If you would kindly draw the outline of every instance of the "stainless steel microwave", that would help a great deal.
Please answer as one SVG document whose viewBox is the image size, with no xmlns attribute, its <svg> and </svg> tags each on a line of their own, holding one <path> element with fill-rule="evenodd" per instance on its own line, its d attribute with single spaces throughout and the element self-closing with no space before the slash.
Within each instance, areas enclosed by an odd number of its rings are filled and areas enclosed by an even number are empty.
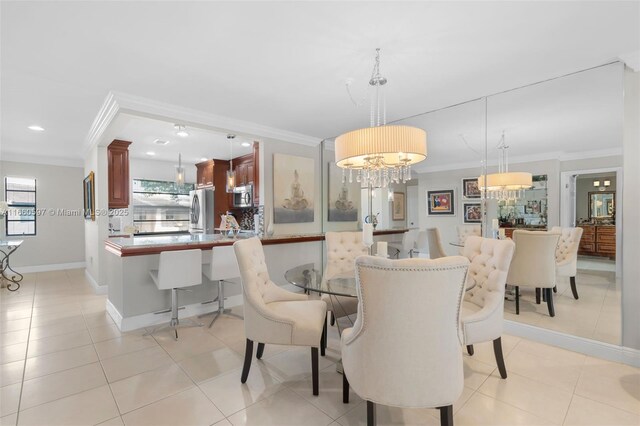
<svg viewBox="0 0 640 426">
<path fill-rule="evenodd" d="M 253 207 L 253 185 L 247 185 L 245 186 L 239 186 L 234 189 L 233 198 L 233 206 L 236 208 Z"/>
</svg>

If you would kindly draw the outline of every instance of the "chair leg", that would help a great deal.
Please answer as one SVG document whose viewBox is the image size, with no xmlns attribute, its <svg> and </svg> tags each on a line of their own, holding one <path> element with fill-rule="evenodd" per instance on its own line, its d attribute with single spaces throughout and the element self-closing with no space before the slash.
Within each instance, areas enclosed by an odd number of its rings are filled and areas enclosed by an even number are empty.
<svg viewBox="0 0 640 426">
<path fill-rule="evenodd" d="M 501 342 L 501 336 L 493 341 L 493 345 L 494 353 L 499 372 L 502 379 L 507 379 L 507 373 L 503 355 L 502 347 Z"/>
<path fill-rule="evenodd" d="M 241 377 L 241 383 L 246 383 L 250 369 L 253 351 L 253 341 L 249 339 L 246 339 L 245 357 L 244 362 L 243 369 Z"/>
<path fill-rule="evenodd" d="M 316 347 L 311 347 L 312 369 L 312 375 L 313 395 L 315 396 L 319 395 L 319 369 L 318 348 Z"/>
<path fill-rule="evenodd" d="M 377 424 L 376 413 L 376 404 L 370 401 L 367 401 L 367 426 L 374 426 Z"/>
<path fill-rule="evenodd" d="M 541 302 L 541 290 L 540 288 L 536 288 L 535 290 L 536 304 L 540 304 Z"/>
<path fill-rule="evenodd" d="M 553 292 L 556 293 L 557 293 L 558 289 L 557 291 L 557 285 L 553 287 Z"/>
<path fill-rule="evenodd" d="M 551 288 L 545 289 L 546 291 L 546 300 L 548 307 L 549 315 L 552 317 L 556 316 L 555 315 L 554 307 L 553 302 L 553 293 Z"/>
<path fill-rule="evenodd" d="M 257 359 L 261 359 L 263 355 L 264 351 L 265 345 L 264 343 L 258 343 L 257 349 L 256 356 Z"/>
<path fill-rule="evenodd" d="M 321 356 L 325 356 L 326 354 L 327 340 L 327 318 L 325 317 L 322 334 L 321 337 L 320 352 Z"/>
<path fill-rule="evenodd" d="M 332 313 L 334 312 L 331 312 L 330 319 L 330 325 L 333 326 L 335 325 L 335 320 L 336 322 L 335 315 Z"/>
<path fill-rule="evenodd" d="M 515 298 L 516 310 L 516 314 L 519 315 L 520 306 L 519 305 L 519 286 L 515 286 Z"/>
<path fill-rule="evenodd" d="M 467 353 L 471 356 L 473 356 L 474 352 L 474 348 L 473 345 L 466 345 Z"/>
<path fill-rule="evenodd" d="M 578 300 L 579 298 L 576 286 L 576 283 L 575 276 L 571 276 L 570 279 L 571 288 L 573 295 L 574 299 Z"/>
<path fill-rule="evenodd" d="M 349 403 L 349 383 L 346 375 L 343 370 L 343 403 Z"/>
<path fill-rule="evenodd" d="M 547 295 L 546 289 L 542 289 L 542 301 L 544 302 L 548 301 L 547 300 L 546 294 Z"/>
<path fill-rule="evenodd" d="M 440 422 L 441 426 L 453 426 L 453 405 L 443 407 L 439 407 L 440 415 Z"/>
</svg>

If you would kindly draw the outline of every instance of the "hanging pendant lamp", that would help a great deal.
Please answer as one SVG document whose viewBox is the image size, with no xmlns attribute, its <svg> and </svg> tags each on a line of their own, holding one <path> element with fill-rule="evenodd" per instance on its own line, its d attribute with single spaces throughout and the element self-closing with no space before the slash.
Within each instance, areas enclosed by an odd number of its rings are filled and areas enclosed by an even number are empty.
<svg viewBox="0 0 640 426">
<path fill-rule="evenodd" d="M 527 172 L 510 172 L 508 164 L 508 155 L 507 153 L 509 146 L 506 145 L 504 131 L 497 149 L 501 152 L 498 163 L 498 173 L 494 173 L 481 176 L 478 179 L 478 187 L 483 195 L 486 193 L 486 199 L 506 200 L 522 198 L 524 195 L 524 190 L 528 189 L 532 187 L 532 174 Z"/>
</svg>

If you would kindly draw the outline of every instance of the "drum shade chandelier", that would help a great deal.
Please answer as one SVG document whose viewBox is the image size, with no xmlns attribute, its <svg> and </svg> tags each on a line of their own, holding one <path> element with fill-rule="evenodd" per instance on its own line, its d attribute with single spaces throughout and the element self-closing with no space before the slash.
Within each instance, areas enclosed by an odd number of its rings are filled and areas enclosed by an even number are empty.
<svg viewBox="0 0 640 426">
<path fill-rule="evenodd" d="M 392 182 L 405 182 L 411 179 L 411 166 L 425 159 L 427 155 L 427 140 L 425 131 L 415 127 L 396 125 L 386 125 L 386 109 L 383 88 L 388 80 L 380 74 L 380 49 L 376 48 L 375 62 L 369 84 L 373 89 L 373 94 L 371 98 L 371 114 L 370 127 L 354 130 L 338 136 L 335 141 L 335 160 L 337 165 L 343 169 L 343 182 L 347 181 L 347 170 L 349 183 L 353 182 L 355 170 L 355 178 L 362 186 L 381 187 L 386 188 Z"/>
<path fill-rule="evenodd" d="M 497 149 L 501 152 L 498 162 L 498 173 L 486 174 L 478 178 L 478 186 L 484 198 L 500 200 L 500 201 L 513 200 L 524 197 L 524 190 L 528 189 L 532 187 L 532 174 L 527 172 L 509 172 L 508 159 L 508 150 L 509 146 L 506 145 L 504 131 Z"/>
</svg>

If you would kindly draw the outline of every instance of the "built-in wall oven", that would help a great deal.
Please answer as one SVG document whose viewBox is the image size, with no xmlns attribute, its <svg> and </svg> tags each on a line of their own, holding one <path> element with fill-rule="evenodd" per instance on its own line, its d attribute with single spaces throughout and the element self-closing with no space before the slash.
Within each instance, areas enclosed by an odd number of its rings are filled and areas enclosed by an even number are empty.
<svg viewBox="0 0 640 426">
<path fill-rule="evenodd" d="M 189 229 L 189 233 L 205 233 L 210 234 L 214 232 L 214 194 L 213 189 L 199 189 L 190 191 L 190 204 Z"/>
<path fill-rule="evenodd" d="M 238 208 L 253 207 L 253 185 L 247 185 L 245 186 L 239 186 L 234 189 L 233 198 L 233 207 Z"/>
</svg>

